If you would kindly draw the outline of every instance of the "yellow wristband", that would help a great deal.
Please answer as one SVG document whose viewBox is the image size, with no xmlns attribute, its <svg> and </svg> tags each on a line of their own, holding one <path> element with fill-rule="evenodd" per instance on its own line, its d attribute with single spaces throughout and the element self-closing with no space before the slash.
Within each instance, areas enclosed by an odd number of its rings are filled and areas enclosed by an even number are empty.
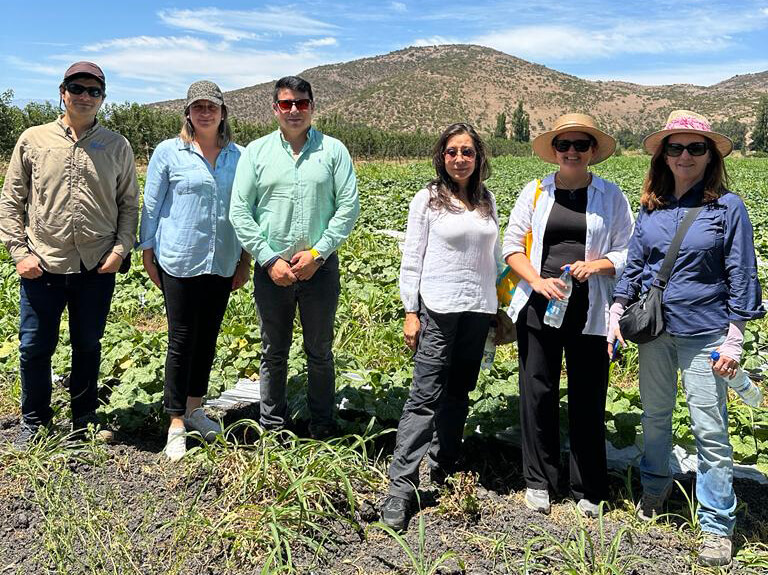
<svg viewBox="0 0 768 575">
<path fill-rule="evenodd" d="M 311 248 L 310 251 L 311 254 L 314 259 L 321 257 L 320 253 L 314 248 Z"/>
</svg>

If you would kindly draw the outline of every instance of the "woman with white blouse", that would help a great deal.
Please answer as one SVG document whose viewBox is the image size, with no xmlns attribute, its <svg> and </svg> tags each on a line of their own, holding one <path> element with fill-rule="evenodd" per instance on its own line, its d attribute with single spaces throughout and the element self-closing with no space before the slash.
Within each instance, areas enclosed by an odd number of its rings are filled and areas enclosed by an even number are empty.
<svg viewBox="0 0 768 575">
<path fill-rule="evenodd" d="M 590 172 L 588 168 L 608 158 L 615 149 L 615 139 L 597 128 L 590 115 L 568 113 L 557 120 L 553 129 L 538 136 L 532 143 L 533 151 L 544 161 L 558 165 L 558 170 L 539 181 L 535 179 L 523 188 L 511 213 L 502 248 L 505 261 L 521 279 L 513 295 L 509 314 L 517 324 L 523 467 L 526 484 L 525 504 L 541 513 L 550 513 L 550 493 L 558 493 L 560 481 L 560 379 L 562 362 L 565 355 L 568 384 L 568 423 L 570 447 L 570 490 L 581 513 L 591 517 L 599 515 L 599 503 L 608 496 L 604 421 L 609 359 L 605 351 L 609 309 L 615 280 L 625 267 L 627 248 L 633 225 L 629 203 L 619 187 Z M 561 327 L 556 328 L 543 323 L 550 300 L 564 298 L 565 283 L 559 278 L 568 265 L 573 286 Z M 526 254 L 526 235 L 532 235 L 530 254 Z"/>
<path fill-rule="evenodd" d="M 382 522 L 398 530 L 406 528 L 412 498 L 418 484 L 418 465 L 427 454 L 432 479 L 443 478 L 454 470 L 459 456 L 469 403 L 468 394 L 476 385 L 484 345 L 492 318 L 498 309 L 495 283 L 500 261 L 499 231 L 495 200 L 484 184 L 490 173 L 484 144 L 472 126 L 458 122 L 446 128 L 435 147 L 433 156 L 436 178 L 416 194 L 410 205 L 400 276 L 400 291 L 405 310 L 404 334 L 406 343 L 415 353 L 412 387 L 399 423 L 394 454 L 389 473 L 390 478 L 389 495 L 382 507 Z"/>
</svg>

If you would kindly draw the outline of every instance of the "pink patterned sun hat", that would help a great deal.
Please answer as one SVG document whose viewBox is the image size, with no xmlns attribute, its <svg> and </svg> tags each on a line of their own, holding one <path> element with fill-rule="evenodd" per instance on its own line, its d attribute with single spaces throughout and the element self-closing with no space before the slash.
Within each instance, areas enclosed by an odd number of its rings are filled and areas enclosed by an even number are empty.
<svg viewBox="0 0 768 575">
<path fill-rule="evenodd" d="M 650 154 L 654 154 L 665 137 L 678 133 L 690 133 L 702 135 L 713 141 L 723 157 L 731 153 L 733 146 L 731 139 L 722 134 L 712 131 L 711 126 L 706 117 L 688 110 L 676 110 L 671 112 L 663 129 L 653 133 L 646 137 L 643 142 L 644 147 Z"/>
</svg>

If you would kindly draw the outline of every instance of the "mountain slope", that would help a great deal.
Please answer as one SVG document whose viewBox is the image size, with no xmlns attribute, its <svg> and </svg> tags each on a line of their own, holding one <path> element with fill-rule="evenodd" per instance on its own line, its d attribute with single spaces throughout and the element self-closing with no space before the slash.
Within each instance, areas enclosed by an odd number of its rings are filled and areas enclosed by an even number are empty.
<svg viewBox="0 0 768 575">
<path fill-rule="evenodd" d="M 658 127 L 672 108 L 692 108 L 714 120 L 733 118 L 751 123 L 756 103 L 760 95 L 768 92 L 768 72 L 737 76 L 710 87 L 683 84 L 648 86 L 616 81 L 589 81 L 520 59 L 492 49 L 471 45 L 444 45 L 440 46 L 407 48 L 384 55 L 309 69 L 299 74 L 313 84 L 319 115 L 338 113 L 348 120 L 386 129 L 436 131 L 454 121 L 468 121 L 486 132 L 493 128 L 497 114 L 503 111 L 509 115 L 521 99 L 530 115 L 532 135 L 548 128 L 556 117 L 568 111 L 590 112 L 605 127 L 612 130 L 627 127 L 634 131 Z M 271 120 L 272 82 L 227 92 L 225 97 L 233 117 L 262 122 Z M 154 104 L 165 108 L 179 109 L 184 105 L 182 99 Z"/>
</svg>

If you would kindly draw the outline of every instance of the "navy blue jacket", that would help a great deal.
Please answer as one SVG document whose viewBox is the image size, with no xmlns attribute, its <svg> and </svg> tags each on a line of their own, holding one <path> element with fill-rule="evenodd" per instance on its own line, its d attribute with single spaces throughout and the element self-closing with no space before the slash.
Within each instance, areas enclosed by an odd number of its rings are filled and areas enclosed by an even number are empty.
<svg viewBox="0 0 768 575">
<path fill-rule="evenodd" d="M 663 312 L 666 331 L 672 335 L 689 336 L 715 333 L 726 331 L 730 322 L 754 319 L 764 316 L 753 237 L 753 230 L 744 202 L 734 193 L 728 192 L 704 208 L 693 223 L 682 243 L 681 248 L 663 297 Z M 678 200 L 671 196 L 666 198 L 667 205 L 649 212 L 642 207 L 635 223 L 635 229 L 629 244 L 626 267 L 614 290 L 614 300 L 630 302 L 650 287 L 660 268 L 668 248 L 689 207 L 701 205 L 703 186 L 700 182 Z"/>
</svg>

